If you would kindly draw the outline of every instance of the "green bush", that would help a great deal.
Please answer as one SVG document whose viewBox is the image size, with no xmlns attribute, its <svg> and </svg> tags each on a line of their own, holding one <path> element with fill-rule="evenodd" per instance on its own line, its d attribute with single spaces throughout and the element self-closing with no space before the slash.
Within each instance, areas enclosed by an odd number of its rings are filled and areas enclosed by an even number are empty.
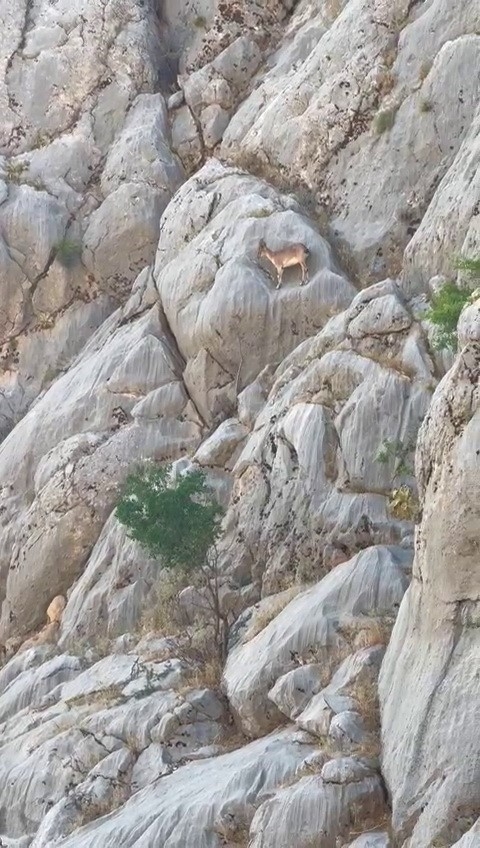
<svg viewBox="0 0 480 848">
<path fill-rule="evenodd" d="M 54 247 L 55 256 L 62 265 L 66 267 L 71 267 L 80 259 L 82 248 L 81 243 L 65 237 Z"/>
<path fill-rule="evenodd" d="M 456 263 L 456 268 L 467 273 L 474 280 L 480 280 L 480 258 L 459 258 Z"/>
<path fill-rule="evenodd" d="M 117 518 L 126 528 L 129 536 L 144 545 L 153 557 L 161 557 L 164 567 L 191 570 L 204 565 L 208 551 L 215 543 L 220 531 L 219 520 L 223 511 L 208 488 L 203 472 L 195 471 L 179 478 L 175 481 L 171 481 L 171 466 L 161 467 L 151 464 L 129 476 L 116 511 Z"/>
<path fill-rule="evenodd" d="M 461 289 L 451 282 L 447 282 L 437 293 L 432 296 L 430 308 L 425 316 L 438 328 L 434 344 L 435 348 L 455 350 L 457 345 L 457 326 L 460 315 L 471 294 L 470 289 Z"/>
</svg>

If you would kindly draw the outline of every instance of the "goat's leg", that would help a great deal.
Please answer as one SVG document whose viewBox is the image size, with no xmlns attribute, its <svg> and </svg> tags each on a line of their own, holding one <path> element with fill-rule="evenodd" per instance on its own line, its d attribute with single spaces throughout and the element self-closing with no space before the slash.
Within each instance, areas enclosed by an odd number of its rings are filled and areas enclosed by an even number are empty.
<svg viewBox="0 0 480 848">
<path fill-rule="evenodd" d="M 276 289 L 278 289 L 281 287 L 283 274 L 283 268 L 277 268 L 277 284 Z"/>
<path fill-rule="evenodd" d="M 308 267 L 306 263 L 302 263 L 301 265 L 302 269 L 302 284 L 303 286 L 306 281 L 308 281 Z"/>
</svg>

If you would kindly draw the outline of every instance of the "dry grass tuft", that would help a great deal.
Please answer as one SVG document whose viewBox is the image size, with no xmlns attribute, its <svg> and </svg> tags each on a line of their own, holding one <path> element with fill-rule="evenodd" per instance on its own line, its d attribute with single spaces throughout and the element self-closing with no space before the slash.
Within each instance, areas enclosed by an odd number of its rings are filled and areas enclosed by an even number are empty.
<svg viewBox="0 0 480 848">
<path fill-rule="evenodd" d="M 118 785 L 103 799 L 100 800 L 83 798 L 80 800 L 81 808 L 80 820 L 78 826 L 81 827 L 106 815 L 119 808 L 126 800 L 128 795 L 126 786 Z"/>
<path fill-rule="evenodd" d="M 252 639 L 273 621 L 279 614 L 299 593 L 305 589 L 305 586 L 298 585 L 294 585 L 281 594 L 278 598 L 274 599 L 269 603 L 265 603 L 264 607 L 255 612 L 252 618 L 252 622 L 246 634 L 245 641 L 249 641 Z M 265 601 L 269 600 L 266 597 Z"/>
<path fill-rule="evenodd" d="M 178 691 L 180 695 L 193 689 L 201 689 L 206 688 L 215 690 L 219 688 L 221 680 L 223 668 L 217 656 L 213 656 L 198 666 L 192 666 L 187 673 L 185 677 L 183 686 Z"/>
<path fill-rule="evenodd" d="M 180 572 L 176 573 L 172 570 L 168 573 L 163 573 L 152 589 L 150 601 L 140 620 L 139 630 L 142 635 L 154 633 L 158 636 L 175 636 L 180 634 L 187 623 L 186 616 L 178 602 L 179 593 L 187 586 L 188 582 L 186 576 Z"/>
<path fill-rule="evenodd" d="M 109 706 L 116 702 L 121 703 L 124 699 L 121 687 L 117 684 L 113 684 L 107 687 L 87 693 L 78 695 L 66 700 L 66 704 L 69 708 L 83 706 L 91 704 Z"/>
<path fill-rule="evenodd" d="M 422 83 L 429 74 L 433 64 L 432 60 L 424 60 L 421 64 L 419 72 L 419 79 Z"/>
<path fill-rule="evenodd" d="M 381 832 L 392 836 L 391 823 L 391 812 L 386 805 L 381 806 L 374 810 L 362 808 L 362 804 L 353 805 L 351 813 L 352 817 L 352 826 L 347 837 L 340 844 L 339 848 L 346 846 L 363 834 Z"/>
<path fill-rule="evenodd" d="M 342 625 L 340 629 L 341 634 L 346 640 L 350 647 L 353 651 L 376 646 L 387 646 L 390 638 L 395 619 L 393 616 L 387 615 L 383 616 L 367 617 L 352 620 Z"/>
</svg>

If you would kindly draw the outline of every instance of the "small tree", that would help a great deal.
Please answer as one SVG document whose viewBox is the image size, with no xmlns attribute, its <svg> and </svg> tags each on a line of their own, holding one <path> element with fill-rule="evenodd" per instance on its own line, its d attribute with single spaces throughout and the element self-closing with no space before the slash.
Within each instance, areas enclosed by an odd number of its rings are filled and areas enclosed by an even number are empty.
<svg viewBox="0 0 480 848">
<path fill-rule="evenodd" d="M 193 471 L 177 479 L 173 479 L 170 466 L 162 467 L 151 464 L 144 467 L 128 477 L 121 499 L 116 510 L 116 518 L 126 527 L 129 536 L 143 545 L 152 556 L 161 558 L 164 567 L 187 574 L 203 588 L 207 613 L 211 613 L 215 644 L 221 661 L 225 660 L 228 637 L 228 615 L 223 612 L 220 600 L 220 590 L 216 542 L 220 534 L 220 521 L 224 511 L 215 499 L 202 471 Z"/>
</svg>

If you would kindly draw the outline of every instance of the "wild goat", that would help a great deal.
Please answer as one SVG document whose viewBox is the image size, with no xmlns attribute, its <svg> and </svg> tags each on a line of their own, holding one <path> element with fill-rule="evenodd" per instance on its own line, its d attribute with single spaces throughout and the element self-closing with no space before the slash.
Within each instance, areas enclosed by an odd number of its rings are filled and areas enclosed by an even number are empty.
<svg viewBox="0 0 480 848">
<path fill-rule="evenodd" d="M 277 251 L 273 251 L 268 248 L 262 239 L 259 244 L 258 257 L 266 257 L 275 268 L 277 275 L 277 289 L 281 287 L 284 269 L 293 266 L 300 265 L 302 269 L 302 286 L 308 278 L 308 273 L 307 258 L 310 252 L 308 248 L 304 245 L 299 243 L 293 244 L 283 249 Z"/>
</svg>

